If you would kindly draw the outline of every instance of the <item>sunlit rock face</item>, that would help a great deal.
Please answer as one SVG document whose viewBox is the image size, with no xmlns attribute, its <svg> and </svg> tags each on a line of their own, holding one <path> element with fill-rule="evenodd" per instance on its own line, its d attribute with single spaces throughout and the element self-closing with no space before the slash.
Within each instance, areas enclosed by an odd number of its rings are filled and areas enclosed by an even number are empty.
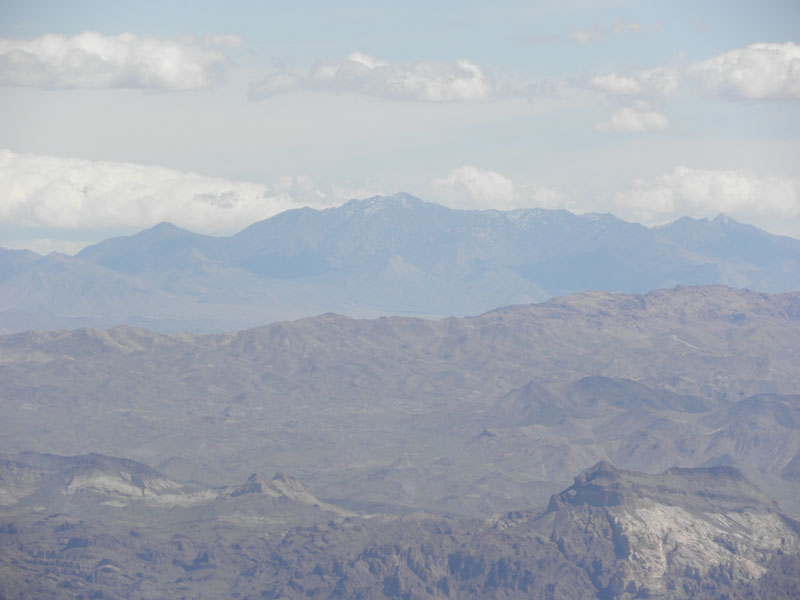
<svg viewBox="0 0 800 600">
<path fill-rule="evenodd" d="M 619 470 L 604 461 L 577 476 L 573 486 L 552 498 L 546 514 L 540 519 L 541 523 L 563 523 L 558 530 L 563 541 L 580 533 L 563 526 L 565 518 L 575 523 L 605 522 L 607 537 L 611 538 L 614 554 L 613 562 L 606 559 L 607 589 L 615 597 L 630 594 L 646 597 L 674 597 L 693 587 L 685 582 L 722 582 L 727 585 L 756 580 L 765 574 L 769 561 L 779 555 L 797 555 L 800 551 L 799 525 L 779 513 L 776 505 L 743 478 L 736 469 L 725 467 L 694 469 L 671 469 L 658 476 Z"/>
</svg>

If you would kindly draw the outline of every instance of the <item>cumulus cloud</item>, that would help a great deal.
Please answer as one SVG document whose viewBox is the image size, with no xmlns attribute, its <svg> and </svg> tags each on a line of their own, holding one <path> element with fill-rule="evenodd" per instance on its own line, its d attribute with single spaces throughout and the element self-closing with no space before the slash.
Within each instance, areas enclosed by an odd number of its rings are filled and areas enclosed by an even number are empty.
<svg viewBox="0 0 800 600">
<path fill-rule="evenodd" d="M 677 91 L 679 84 L 679 74 L 677 68 L 666 66 L 662 66 L 651 69 L 639 71 L 630 75 L 620 75 L 613 73 L 593 77 L 590 81 L 590 85 L 596 89 L 613 95 L 652 95 L 667 96 Z"/>
<path fill-rule="evenodd" d="M 711 94 L 738 97 L 755 100 L 786 99 L 800 99 L 800 45 L 791 42 L 781 43 L 756 43 L 741 49 L 732 50 L 704 60 L 681 67 L 673 66 L 661 66 L 628 74 L 609 73 L 590 78 L 589 86 L 611 95 L 647 96 L 666 96 L 676 92 L 682 79 L 691 79 Z"/>
<path fill-rule="evenodd" d="M 302 205 L 329 206 L 335 203 L 305 178 L 281 178 L 274 186 L 205 176 L 194 173 L 137 164 L 35 155 L 22 155 L 3 149 L 0 154 L 0 224 L 8 226 L 90 230 L 113 227 L 144 228 L 162 221 L 169 221 L 198 232 L 219 233 L 235 231 L 253 222 Z"/>
<path fill-rule="evenodd" d="M 602 132 L 615 132 L 636 133 L 657 132 L 666 130 L 669 126 L 669 121 L 664 115 L 648 108 L 642 103 L 635 106 L 626 106 L 617 110 L 606 120 L 595 124 L 595 130 Z"/>
<path fill-rule="evenodd" d="M 590 85 L 600 90 L 611 94 L 624 95 L 636 95 L 644 93 L 644 87 L 635 77 L 619 75 L 615 73 L 593 77 L 590 81 Z"/>
<path fill-rule="evenodd" d="M 229 35 L 210 36 L 201 45 L 191 40 L 163 39 L 139 36 L 129 33 L 109 36 L 94 32 L 86 32 L 70 37 L 53 34 L 27 40 L 0 38 L 0 84 L 49 88 L 139 88 L 172 91 L 203 89 L 212 86 L 227 59 L 223 51 L 241 45 L 241 38 Z"/>
<path fill-rule="evenodd" d="M 370 55 L 356 52 L 341 60 L 324 62 L 317 65 L 306 75 L 292 72 L 277 72 L 251 85 L 250 94 L 251 99 L 262 99 L 281 93 L 303 90 L 316 90 L 357 93 L 396 100 L 408 100 L 430 102 L 465 102 L 489 100 L 496 92 L 496 88 L 480 66 L 464 59 L 453 62 L 419 62 L 408 65 L 393 64 Z"/>
<path fill-rule="evenodd" d="M 768 220 L 800 218 L 800 180 L 772 175 L 759 174 L 749 170 L 717 170 L 697 169 L 679 166 L 671 172 L 647 179 L 636 179 L 629 190 L 615 196 L 615 202 L 621 211 L 631 213 L 635 219 L 648 224 L 661 224 L 686 215 L 697 217 L 710 217 L 722 213 L 747 222 L 762 223 Z"/>
<path fill-rule="evenodd" d="M 689 73 L 696 78 L 712 93 L 736 96 L 749 99 L 800 99 L 800 45 L 790 42 L 784 43 L 756 43 L 741 49 L 732 50 L 692 65 L 688 69 Z"/>
<path fill-rule="evenodd" d="M 503 210 L 534 207 L 554 208 L 561 206 L 564 197 L 557 189 L 530 184 L 517 184 L 496 171 L 483 169 L 473 165 L 465 165 L 455 169 L 446 176 L 434 180 L 431 185 L 432 192 L 437 200 L 450 207 L 462 209 L 498 209 Z"/>
</svg>

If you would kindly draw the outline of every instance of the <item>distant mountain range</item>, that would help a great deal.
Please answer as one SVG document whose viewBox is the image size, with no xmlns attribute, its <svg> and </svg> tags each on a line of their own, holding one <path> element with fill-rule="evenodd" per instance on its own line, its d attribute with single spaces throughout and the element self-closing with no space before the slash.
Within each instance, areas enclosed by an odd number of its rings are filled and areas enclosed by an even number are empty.
<svg viewBox="0 0 800 600">
<path fill-rule="evenodd" d="M 308 208 L 288 211 L 253 225 L 230 237 L 201 236 L 165 222 L 132 236 L 109 239 L 71 256 L 0 249 L 0 331 L 130 324 L 167 332 L 185 330 L 204 332 L 238 329 L 332 311 L 354 316 L 397 314 L 436 316 L 477 314 L 499 306 L 537 301 L 582 290 L 641 292 L 683 284 L 720 284 L 768 292 L 800 290 L 800 240 L 777 236 L 722 216 L 712 220 L 684 218 L 663 227 L 649 228 L 605 214 L 576 215 L 563 210 L 464 211 L 446 208 L 403 194 L 352 201 L 340 207 L 318 211 Z"/>
</svg>

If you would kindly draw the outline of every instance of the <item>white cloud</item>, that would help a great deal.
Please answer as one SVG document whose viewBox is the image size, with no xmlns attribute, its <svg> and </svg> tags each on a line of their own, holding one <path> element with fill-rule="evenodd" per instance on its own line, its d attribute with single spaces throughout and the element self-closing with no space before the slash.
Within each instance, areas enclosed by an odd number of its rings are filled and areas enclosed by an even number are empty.
<svg viewBox="0 0 800 600">
<path fill-rule="evenodd" d="M 229 49 L 241 45 L 241 39 L 236 36 L 210 36 L 202 46 L 190 40 L 162 39 L 136 36 L 130 33 L 109 36 L 94 32 L 85 32 L 72 37 L 53 34 L 27 40 L 0 38 L 0 84 L 49 88 L 139 88 L 176 91 L 208 88 L 213 85 L 227 57 L 219 48 Z"/>
<path fill-rule="evenodd" d="M 169 221 L 194 231 L 212 233 L 233 232 L 253 222 L 302 205 L 329 206 L 336 203 L 321 192 L 306 178 L 282 178 L 273 186 L 206 176 L 159 167 L 128 163 L 33 155 L 23 155 L 0 149 L 0 224 L 8 226 L 90 230 L 114 227 L 149 227 L 161 221 Z"/>
<path fill-rule="evenodd" d="M 669 126 L 669 120 L 663 115 L 655 111 L 647 109 L 645 104 L 637 106 L 629 106 L 623 107 L 614 112 L 607 120 L 599 122 L 595 124 L 595 130 L 602 132 L 616 132 L 635 133 L 656 132 L 666 130 Z"/>
<path fill-rule="evenodd" d="M 741 49 L 732 50 L 692 65 L 688 69 L 689 73 L 698 79 L 712 93 L 732 95 L 750 99 L 800 99 L 800 45 L 791 42 L 781 43 L 756 43 Z"/>
<path fill-rule="evenodd" d="M 454 169 L 449 175 L 434 180 L 431 185 L 431 190 L 437 201 L 454 208 L 465 209 L 498 209 L 503 210 L 534 207 L 554 208 L 562 206 L 563 196 L 557 189 L 529 184 L 516 184 L 511 180 L 496 171 L 484 169 L 471 165 L 466 165 Z"/>
<path fill-rule="evenodd" d="M 419 62 L 408 65 L 393 64 L 365 54 L 356 52 L 341 60 L 325 62 L 317 65 L 306 75 L 290 72 L 275 73 L 251 85 L 250 96 L 254 99 L 263 99 L 279 93 L 303 90 L 319 90 L 341 92 L 351 92 L 396 100 L 408 100 L 430 102 L 464 102 L 489 100 L 498 91 L 480 66 L 464 59 L 453 62 Z"/>
<path fill-rule="evenodd" d="M 649 92 L 665 96 L 670 95 L 677 91 L 679 84 L 679 74 L 678 69 L 672 66 L 661 66 L 641 71 L 636 75 L 637 81 Z"/>
<path fill-rule="evenodd" d="M 619 95 L 636 95 L 641 94 L 645 91 L 643 85 L 633 77 L 618 75 L 615 72 L 610 74 L 593 77 L 590 81 L 591 85 L 596 88 L 607 93 Z"/>
<path fill-rule="evenodd" d="M 654 95 L 667 96 L 677 91 L 679 84 L 679 74 L 676 68 L 668 66 L 662 66 L 651 69 L 639 71 L 631 75 L 620 75 L 613 73 L 593 77 L 590 81 L 590 86 L 607 93 L 617 95 Z"/>
<path fill-rule="evenodd" d="M 692 78 L 712 94 L 735 96 L 754 100 L 777 99 L 800 99 L 800 45 L 791 42 L 781 43 L 756 43 L 741 49 L 735 49 L 684 67 L 662 66 L 629 74 L 610 73 L 593 77 L 589 83 L 594 88 L 613 95 L 656 95 L 665 96 L 675 93 L 678 89 L 681 78 Z"/>
<path fill-rule="evenodd" d="M 680 166 L 671 172 L 648 179 L 638 179 L 633 182 L 631 189 L 615 196 L 615 202 L 621 211 L 632 214 L 633 218 L 647 224 L 661 224 L 686 215 L 697 217 L 710 217 L 722 213 L 744 221 L 764 224 L 782 219 L 800 219 L 800 180 L 772 175 L 763 175 L 747 170 L 716 170 L 696 169 Z"/>
</svg>

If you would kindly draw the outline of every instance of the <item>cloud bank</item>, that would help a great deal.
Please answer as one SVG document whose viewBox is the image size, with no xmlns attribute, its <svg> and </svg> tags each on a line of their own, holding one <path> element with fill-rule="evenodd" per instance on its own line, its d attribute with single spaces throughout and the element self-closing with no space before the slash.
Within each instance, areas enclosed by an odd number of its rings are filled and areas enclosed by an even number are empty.
<svg viewBox="0 0 800 600">
<path fill-rule="evenodd" d="M 773 222 L 780 219 L 792 220 L 800 218 L 800 179 L 761 174 L 748 170 L 718 170 L 698 169 L 680 166 L 672 171 L 652 178 L 634 180 L 631 189 L 616 196 L 615 202 L 619 210 L 633 215 L 635 219 L 646 224 L 662 224 L 687 215 L 695 217 L 710 217 L 723 213 L 748 222 L 757 223 Z"/>
<path fill-rule="evenodd" d="M 791 42 L 781 43 L 759 43 L 722 53 L 706 60 L 696 62 L 684 67 L 670 66 L 661 66 L 628 74 L 609 73 L 591 78 L 588 84 L 593 88 L 612 95 L 633 96 L 659 95 L 666 96 L 676 92 L 682 81 L 689 80 L 709 94 L 755 100 L 800 100 L 800 45 Z"/>
<path fill-rule="evenodd" d="M 651 69 L 643 70 L 630 75 L 620 75 L 614 72 L 608 74 L 593 77 L 589 82 L 591 87 L 613 95 L 638 95 L 667 96 L 673 94 L 679 88 L 679 74 L 677 68 L 666 66 L 662 66 Z"/>
<path fill-rule="evenodd" d="M 435 179 L 431 185 L 431 190 L 437 201 L 447 206 L 460 209 L 498 209 L 503 210 L 534 207 L 553 208 L 560 207 L 564 197 L 557 189 L 531 184 L 516 184 L 511 180 L 495 171 L 480 168 L 473 165 L 465 165 L 452 170 L 447 176 Z"/>
<path fill-rule="evenodd" d="M 800 45 L 791 42 L 781 43 L 758 43 L 720 54 L 710 59 L 693 64 L 689 67 L 688 72 L 703 84 L 709 92 L 722 95 L 727 95 L 754 100 L 779 99 L 800 100 Z"/>
<path fill-rule="evenodd" d="M 304 206 L 324 208 L 340 204 L 348 199 L 366 197 L 386 192 L 372 184 L 362 189 L 331 186 L 322 192 L 312 179 L 301 177 L 282 177 L 270 185 L 212 177 L 159 167 L 128 163 L 20 154 L 0 149 L 0 226 L 16 229 L 18 239 L 0 242 L 3 247 L 26 247 L 42 251 L 52 249 L 72 252 L 85 244 L 79 241 L 97 236 L 86 233 L 114 229 L 142 229 L 166 220 L 196 232 L 228 234 L 283 211 Z M 684 216 L 712 217 L 722 212 L 744 222 L 795 235 L 800 222 L 800 179 L 741 170 L 711 170 L 681 166 L 658 176 L 634 180 L 628 189 L 610 196 L 612 205 L 599 206 L 596 198 L 585 198 L 582 205 L 561 190 L 531 182 L 516 182 L 499 172 L 465 164 L 430 182 L 427 198 L 457 209 L 567 208 L 573 210 L 610 210 L 620 217 L 656 226 Z M 36 239 L 48 234 L 40 229 L 58 231 L 58 239 Z"/>
<path fill-rule="evenodd" d="M 463 102 L 486 101 L 496 94 L 496 88 L 480 66 L 464 59 L 453 62 L 418 62 L 407 65 L 393 64 L 363 53 L 355 52 L 340 60 L 324 62 L 317 65 L 306 74 L 290 72 L 278 72 L 252 84 L 249 94 L 252 99 L 263 99 L 282 93 L 305 90 L 348 92 L 395 100 L 430 102 Z"/>
<path fill-rule="evenodd" d="M 53 34 L 27 40 L 0 38 L 0 84 L 46 88 L 84 88 L 93 89 L 116 88 L 138 88 L 168 91 L 195 90 L 212 87 L 227 59 L 222 50 L 240 46 L 242 40 L 236 36 L 211 35 L 202 45 L 190 40 L 162 39 L 138 36 L 130 33 L 109 36 L 94 32 L 85 32 L 72 37 Z"/>
<path fill-rule="evenodd" d="M 669 121 L 664 115 L 640 105 L 641 106 L 626 106 L 619 109 L 612 114 L 607 120 L 599 122 L 595 124 L 595 130 L 602 132 L 615 132 L 636 133 L 657 132 L 666 130 L 669 126 Z"/>
<path fill-rule="evenodd" d="M 281 178 L 272 186 L 212 177 L 159 167 L 128 163 L 33 155 L 22 155 L 6 150 L 0 151 L 0 224 L 7 226 L 90 230 L 117 227 L 144 228 L 162 221 L 169 221 L 195 231 L 210 233 L 226 233 L 236 231 L 254 222 L 302 205 L 329 206 L 336 203 L 314 187 L 313 182 L 304 178 Z"/>
</svg>

